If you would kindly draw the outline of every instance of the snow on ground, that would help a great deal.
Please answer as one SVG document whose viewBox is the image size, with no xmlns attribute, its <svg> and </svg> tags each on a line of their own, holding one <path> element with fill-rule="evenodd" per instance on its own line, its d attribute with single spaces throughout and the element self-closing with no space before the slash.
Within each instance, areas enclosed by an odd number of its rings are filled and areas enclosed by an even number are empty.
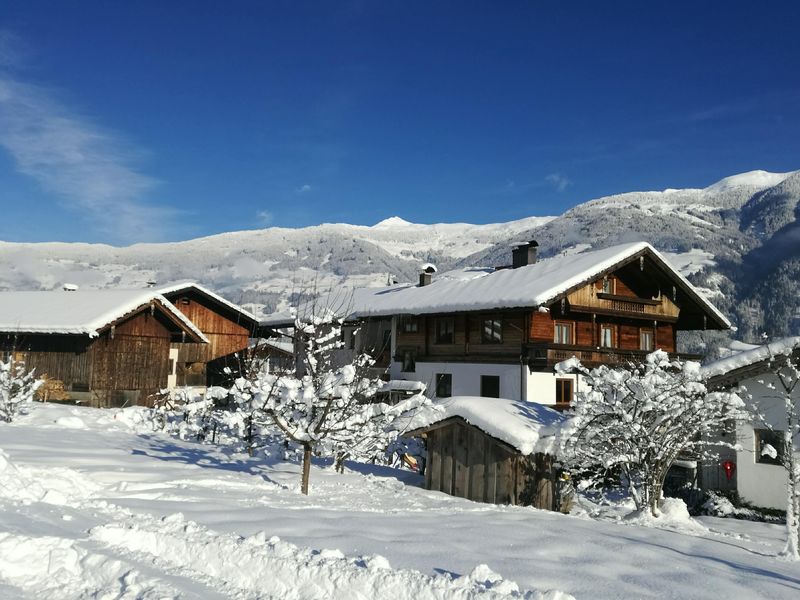
<svg viewBox="0 0 800 600">
<path fill-rule="evenodd" d="M 574 598 L 796 598 L 800 592 L 800 566 L 775 559 L 784 539 L 782 526 L 711 518 L 689 526 L 679 509 L 663 529 L 644 527 L 615 514 L 590 519 L 591 509 L 567 516 L 529 508 L 480 504 L 421 489 L 418 476 L 385 468 L 352 464 L 350 472 L 340 475 L 324 464 L 314 465 L 309 497 L 299 494 L 298 464 L 270 463 L 243 455 L 229 455 L 219 448 L 177 440 L 114 416 L 115 411 L 39 404 L 13 424 L 0 425 L 0 598 L 332 598 L 546 598 L 552 600 Z"/>
</svg>

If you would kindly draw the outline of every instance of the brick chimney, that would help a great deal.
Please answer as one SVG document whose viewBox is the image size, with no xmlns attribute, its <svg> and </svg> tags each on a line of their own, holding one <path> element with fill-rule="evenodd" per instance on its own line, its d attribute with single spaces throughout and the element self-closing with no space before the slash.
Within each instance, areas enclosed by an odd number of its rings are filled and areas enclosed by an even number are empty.
<svg viewBox="0 0 800 600">
<path fill-rule="evenodd" d="M 533 264 L 537 262 L 538 248 L 539 245 L 537 241 L 533 240 L 525 244 L 520 245 L 512 249 L 512 268 L 516 269 L 516 268 Z"/>
</svg>

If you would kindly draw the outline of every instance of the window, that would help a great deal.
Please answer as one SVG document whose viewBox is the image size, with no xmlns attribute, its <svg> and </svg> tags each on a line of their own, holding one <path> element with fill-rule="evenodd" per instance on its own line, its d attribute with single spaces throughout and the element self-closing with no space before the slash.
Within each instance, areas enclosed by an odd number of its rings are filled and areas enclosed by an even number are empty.
<svg viewBox="0 0 800 600">
<path fill-rule="evenodd" d="M 600 346 L 606 348 L 614 348 L 614 335 L 615 331 L 613 326 L 609 325 L 600 325 Z"/>
<path fill-rule="evenodd" d="M 417 319 L 413 318 L 403 318 L 401 324 L 402 331 L 405 333 L 418 333 L 418 323 Z"/>
<path fill-rule="evenodd" d="M 654 333 L 652 329 L 640 329 L 640 349 L 646 351 L 654 351 Z"/>
<path fill-rule="evenodd" d="M 572 323 L 557 322 L 555 325 L 554 342 L 560 344 L 573 344 L 573 334 L 572 336 L 573 327 Z"/>
<path fill-rule="evenodd" d="M 356 346 L 356 332 L 357 331 L 353 330 L 350 332 L 349 345 L 349 349 L 354 350 Z"/>
<path fill-rule="evenodd" d="M 454 344 L 454 318 L 439 318 L 436 322 L 436 344 Z"/>
<path fill-rule="evenodd" d="M 755 454 L 756 462 L 763 464 L 782 465 L 783 462 L 784 432 L 782 431 L 761 429 L 754 430 L 755 438 Z"/>
<path fill-rule="evenodd" d="M 391 331 L 389 330 L 384 330 L 383 333 L 383 345 L 382 350 L 386 350 L 391 348 Z"/>
<path fill-rule="evenodd" d="M 405 351 L 403 355 L 403 359 L 402 372 L 415 372 L 415 356 L 414 352 L 410 351 Z"/>
<path fill-rule="evenodd" d="M 481 390 L 480 394 L 482 397 L 499 398 L 500 396 L 500 380 L 499 376 L 485 376 L 481 376 Z"/>
<path fill-rule="evenodd" d="M 605 277 L 601 280 L 600 285 L 601 293 L 608 294 L 615 294 L 615 281 L 613 277 Z"/>
<path fill-rule="evenodd" d="M 556 379 L 556 404 L 571 404 L 573 397 L 573 379 L 564 378 Z"/>
<path fill-rule="evenodd" d="M 436 396 L 440 398 L 452 397 L 452 374 L 436 374 Z"/>
<path fill-rule="evenodd" d="M 482 343 L 487 344 L 501 344 L 503 340 L 502 333 L 502 320 L 498 318 L 487 318 L 482 321 L 482 331 L 481 335 Z"/>
</svg>

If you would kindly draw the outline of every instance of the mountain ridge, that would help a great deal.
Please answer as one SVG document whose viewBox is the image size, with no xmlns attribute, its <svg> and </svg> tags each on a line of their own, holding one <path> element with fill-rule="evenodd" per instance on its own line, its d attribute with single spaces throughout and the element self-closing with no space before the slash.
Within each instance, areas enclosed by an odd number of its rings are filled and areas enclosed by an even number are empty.
<svg viewBox="0 0 800 600">
<path fill-rule="evenodd" d="M 623 193 L 588 200 L 555 217 L 529 217 L 508 222 L 477 225 L 466 223 L 416 224 L 394 215 L 370 226 L 331 222 L 303 228 L 272 228 L 223 233 L 179 242 L 138 244 L 122 247 L 99 244 L 53 242 L 25 243 L 0 242 L 0 289 L 55 289 L 66 281 L 88 287 L 142 287 L 149 281 L 195 280 L 264 313 L 284 307 L 299 294 L 341 286 L 383 285 L 390 279 L 413 281 L 421 264 L 432 262 L 442 269 L 509 264 L 511 245 L 532 239 L 539 241 L 542 258 L 632 241 L 647 241 L 664 253 L 736 323 L 739 340 L 757 341 L 762 335 L 800 334 L 800 224 L 800 170 L 783 173 L 751 171 L 728 176 L 706 187 Z"/>
</svg>

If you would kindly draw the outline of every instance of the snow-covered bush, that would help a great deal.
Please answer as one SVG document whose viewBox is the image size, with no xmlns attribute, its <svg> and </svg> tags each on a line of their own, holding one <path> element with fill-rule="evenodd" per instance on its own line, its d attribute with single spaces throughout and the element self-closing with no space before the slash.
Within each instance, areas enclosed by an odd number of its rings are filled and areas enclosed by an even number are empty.
<svg viewBox="0 0 800 600">
<path fill-rule="evenodd" d="M 42 382 L 36 379 L 33 370 L 27 372 L 23 362 L 14 360 L 13 355 L 0 362 L 0 421 L 11 422 L 22 409 L 26 403 L 32 401 L 36 391 Z"/>
<path fill-rule="evenodd" d="M 563 434 L 563 454 L 568 465 L 582 474 L 590 485 L 602 485 L 601 478 L 607 478 L 609 473 L 618 474 L 622 483 L 628 490 L 639 512 L 649 509 L 653 516 L 658 516 L 663 484 L 668 470 L 680 453 L 690 451 L 703 458 L 710 458 L 709 435 L 718 432 L 726 420 L 744 418 L 744 403 L 736 394 L 727 392 L 710 392 L 702 382 L 698 363 L 673 360 L 662 350 L 648 354 L 643 364 L 618 367 L 601 366 L 591 370 L 584 368 L 575 357 L 556 366 L 560 372 L 578 372 L 584 375 L 587 389 L 578 393 L 570 421 Z"/>
</svg>

